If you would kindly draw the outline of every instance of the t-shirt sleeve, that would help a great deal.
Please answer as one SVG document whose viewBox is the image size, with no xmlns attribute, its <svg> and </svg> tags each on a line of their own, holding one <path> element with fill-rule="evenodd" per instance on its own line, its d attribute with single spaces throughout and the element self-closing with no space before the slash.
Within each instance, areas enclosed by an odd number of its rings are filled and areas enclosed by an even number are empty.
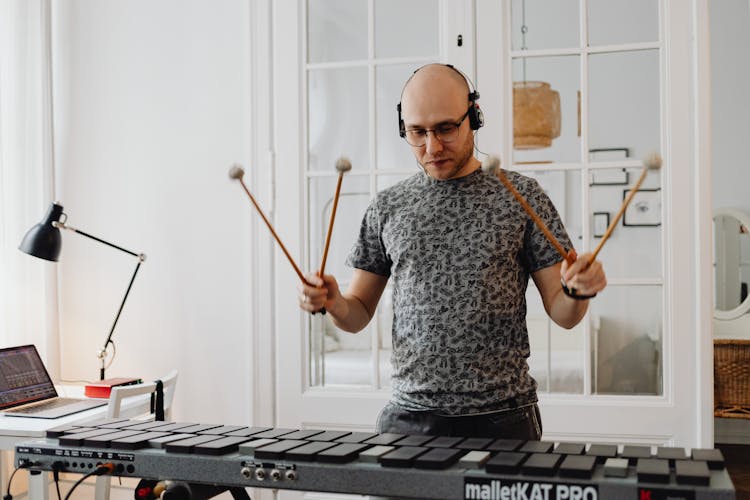
<svg viewBox="0 0 750 500">
<path fill-rule="evenodd" d="M 362 220 L 358 237 L 347 259 L 346 264 L 354 268 L 363 270 L 387 277 L 391 275 L 391 261 L 388 256 L 382 238 L 382 222 L 380 219 L 380 213 L 376 200 L 368 208 Z"/>
<path fill-rule="evenodd" d="M 525 239 L 525 265 L 530 273 L 534 272 L 561 262 L 563 258 L 530 217 L 526 230 Z M 569 237 L 556 208 L 550 199 L 535 179 L 531 179 L 527 193 L 523 193 L 527 200 L 562 246 L 567 251 L 573 247 Z"/>
</svg>

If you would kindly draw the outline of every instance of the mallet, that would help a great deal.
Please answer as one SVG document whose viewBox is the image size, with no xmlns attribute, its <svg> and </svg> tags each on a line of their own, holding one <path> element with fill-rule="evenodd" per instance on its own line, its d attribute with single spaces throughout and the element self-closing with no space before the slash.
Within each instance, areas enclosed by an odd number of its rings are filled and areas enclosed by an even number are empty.
<svg viewBox="0 0 750 500">
<path fill-rule="evenodd" d="M 301 271 L 282 242 L 264 213 L 243 181 L 244 170 L 240 165 L 236 164 L 229 169 L 229 177 L 239 181 L 242 187 L 250 199 L 253 205 L 270 231 L 272 235 L 289 261 L 302 282 L 306 284 L 309 284 Z"/>
<path fill-rule="evenodd" d="M 322 259 L 318 274 L 322 279 L 324 272 L 328 253 L 331 239 L 334 222 L 344 174 L 352 169 L 352 165 L 349 159 L 341 156 L 336 162 L 335 167 L 338 173 L 338 178 L 335 192 L 333 202 L 325 243 Z"/>
<path fill-rule="evenodd" d="M 567 252 L 535 211 L 507 178 L 500 167 L 500 160 L 494 156 L 489 156 L 482 165 L 483 171 L 496 176 L 513 195 L 526 212 L 532 219 L 545 236 L 563 258 L 567 261 L 569 265 L 573 264 L 577 258 L 575 250 L 571 249 Z"/>
<path fill-rule="evenodd" d="M 588 264 L 591 265 L 595 260 L 598 254 L 618 223 L 624 212 L 643 182 L 649 170 L 658 170 L 662 165 L 662 158 L 658 153 L 652 152 L 642 161 L 643 167 L 641 174 L 634 186 L 629 191 L 620 209 L 610 224 L 596 248 L 589 258 Z"/>
</svg>

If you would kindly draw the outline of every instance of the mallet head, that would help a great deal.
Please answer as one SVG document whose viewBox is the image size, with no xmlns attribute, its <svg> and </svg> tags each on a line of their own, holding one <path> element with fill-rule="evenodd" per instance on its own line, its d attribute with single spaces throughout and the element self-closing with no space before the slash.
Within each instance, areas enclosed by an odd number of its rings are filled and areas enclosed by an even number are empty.
<svg viewBox="0 0 750 500">
<path fill-rule="evenodd" d="M 658 152 L 651 152 L 642 161 L 644 166 L 651 170 L 656 170 L 661 168 L 662 164 L 662 158 Z"/>
<path fill-rule="evenodd" d="M 352 169 L 352 165 L 349 159 L 345 157 L 340 157 L 336 162 L 335 167 L 338 173 L 342 174 L 351 170 Z"/>
<path fill-rule="evenodd" d="M 494 156 L 488 156 L 482 164 L 482 170 L 486 173 L 496 176 L 500 167 L 500 161 L 498 157 Z"/>
<path fill-rule="evenodd" d="M 238 180 L 243 178 L 244 174 L 244 169 L 238 164 L 233 164 L 229 171 L 229 178 L 234 179 Z"/>
</svg>

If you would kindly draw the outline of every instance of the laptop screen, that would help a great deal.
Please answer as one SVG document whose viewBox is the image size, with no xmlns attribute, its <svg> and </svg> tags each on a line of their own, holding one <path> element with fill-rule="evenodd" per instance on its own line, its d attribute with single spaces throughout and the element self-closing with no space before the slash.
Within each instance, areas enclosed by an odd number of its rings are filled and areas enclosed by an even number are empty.
<svg viewBox="0 0 750 500">
<path fill-rule="evenodd" d="M 34 345 L 27 345 L 11 348 L 0 349 L 0 410 L 57 396 L 54 386 Z"/>
</svg>

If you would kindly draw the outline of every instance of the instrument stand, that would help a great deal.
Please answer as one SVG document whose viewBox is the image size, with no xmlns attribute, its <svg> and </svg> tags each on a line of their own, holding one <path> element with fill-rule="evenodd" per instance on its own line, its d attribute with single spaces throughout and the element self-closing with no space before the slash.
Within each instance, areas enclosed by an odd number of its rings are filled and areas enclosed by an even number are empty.
<svg viewBox="0 0 750 500">
<path fill-rule="evenodd" d="M 169 482 L 168 486 L 158 498 L 165 500 L 208 500 L 226 491 L 230 493 L 233 499 L 238 500 L 252 500 L 244 488 L 238 487 L 215 486 L 200 484 L 181 482 Z M 154 498 L 152 493 L 156 487 L 158 483 L 164 483 L 161 481 L 142 479 L 136 487 L 136 499 Z M 137 493 L 148 491 L 150 496 L 139 497 Z"/>
</svg>

